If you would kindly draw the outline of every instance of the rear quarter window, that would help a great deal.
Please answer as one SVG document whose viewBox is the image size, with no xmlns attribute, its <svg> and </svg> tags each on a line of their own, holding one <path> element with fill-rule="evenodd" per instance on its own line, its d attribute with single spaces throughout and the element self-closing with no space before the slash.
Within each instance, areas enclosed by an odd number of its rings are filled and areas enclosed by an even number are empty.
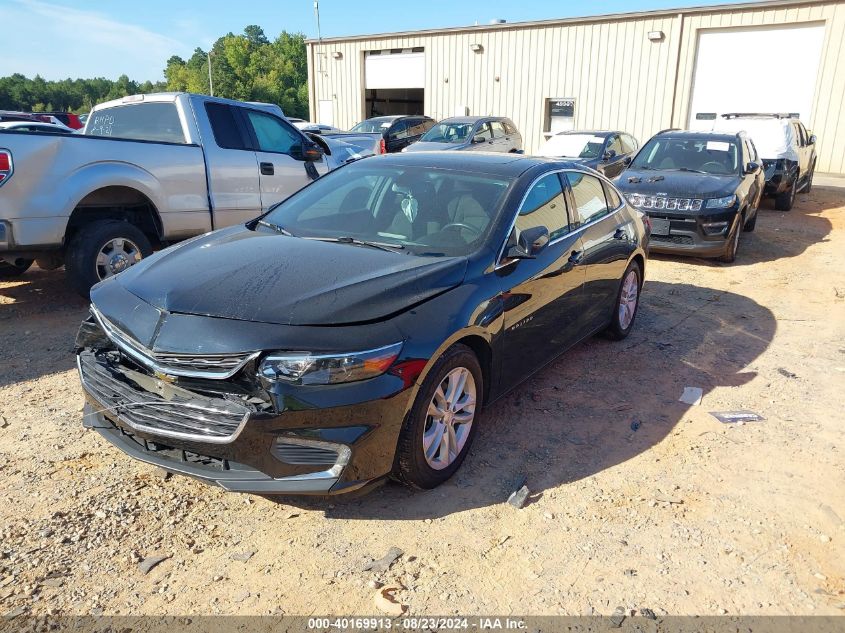
<svg viewBox="0 0 845 633">
<path fill-rule="evenodd" d="M 180 118 L 175 103 L 152 103 L 146 103 L 118 106 L 97 111 L 91 115 L 85 134 L 91 136 L 98 136 L 136 140 L 182 143 L 186 142 Z"/>
</svg>

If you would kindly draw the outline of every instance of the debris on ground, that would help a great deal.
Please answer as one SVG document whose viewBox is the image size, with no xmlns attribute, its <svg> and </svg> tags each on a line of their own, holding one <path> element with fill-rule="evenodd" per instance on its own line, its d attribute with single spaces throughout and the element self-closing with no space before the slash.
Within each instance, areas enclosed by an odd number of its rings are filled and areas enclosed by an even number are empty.
<svg viewBox="0 0 845 633">
<path fill-rule="evenodd" d="M 138 565 L 139 570 L 144 574 L 148 574 L 151 570 L 162 562 L 170 558 L 170 555 L 160 555 L 158 556 L 152 556 L 144 558 Z"/>
<path fill-rule="evenodd" d="M 368 571 L 383 572 L 388 571 L 395 561 L 405 553 L 399 547 L 391 547 L 385 556 L 366 564 L 362 567 L 362 571 Z"/>
<path fill-rule="evenodd" d="M 648 608 L 639 609 L 641 616 L 651 620 L 656 620 L 657 618 L 655 613 L 652 609 Z"/>
<path fill-rule="evenodd" d="M 623 572 L 625 576 L 630 577 L 636 577 L 638 572 L 634 569 L 627 569 Z"/>
<path fill-rule="evenodd" d="M 666 494 L 659 490 L 657 490 L 654 495 L 654 499 L 660 502 L 678 505 L 683 504 L 683 500 Z"/>
<path fill-rule="evenodd" d="M 642 423 L 639 419 L 635 419 L 631 422 L 630 426 L 631 430 L 635 432 L 641 427 Z"/>
<path fill-rule="evenodd" d="M 255 551 L 245 551 L 241 552 L 237 552 L 230 555 L 231 560 L 241 562 L 246 562 L 255 555 Z"/>
<path fill-rule="evenodd" d="M 389 615 L 396 616 L 402 615 L 406 611 L 407 606 L 400 603 L 396 598 L 394 594 L 400 590 L 400 587 L 393 585 L 387 585 L 377 590 L 374 596 L 374 604 L 379 610 Z"/>
<path fill-rule="evenodd" d="M 0 415 L 0 428 L 5 428 L 9 426 L 9 423 L 5 417 L 5 416 Z"/>
<path fill-rule="evenodd" d="M 703 397 L 703 390 L 698 387 L 692 387 L 686 386 L 679 400 L 681 402 L 694 406 L 700 405 Z"/>
<path fill-rule="evenodd" d="M 620 628 L 622 624 L 626 618 L 626 615 L 624 607 L 618 606 L 610 617 L 610 622 L 614 628 Z"/>
<path fill-rule="evenodd" d="M 783 368 L 778 368 L 777 372 L 787 378 L 794 379 L 798 377 L 797 374 L 794 373 Z"/>
<path fill-rule="evenodd" d="M 507 501 L 508 504 L 518 509 L 522 509 L 524 506 L 530 493 L 529 489 L 526 485 L 522 485 L 519 489 L 511 493 Z"/>
<path fill-rule="evenodd" d="M 743 422 L 762 421 L 766 419 L 763 416 L 755 412 L 746 410 L 711 412 L 709 413 L 721 422 L 726 424 Z"/>
</svg>

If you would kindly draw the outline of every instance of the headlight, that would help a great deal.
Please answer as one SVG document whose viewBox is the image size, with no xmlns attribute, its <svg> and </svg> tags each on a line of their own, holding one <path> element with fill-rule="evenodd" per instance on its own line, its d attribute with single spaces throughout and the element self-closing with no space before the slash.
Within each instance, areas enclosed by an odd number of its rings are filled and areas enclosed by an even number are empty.
<svg viewBox="0 0 845 633">
<path fill-rule="evenodd" d="M 736 195 L 731 195 L 726 197 L 711 199 L 706 200 L 706 208 L 728 208 L 734 205 L 736 199 Z"/>
<path fill-rule="evenodd" d="M 359 352 L 340 354 L 314 354 L 307 352 L 277 352 L 267 355 L 259 366 L 259 375 L 267 381 L 306 385 L 317 385 L 343 383 L 363 380 L 381 375 L 394 363 L 402 348 L 402 341 L 381 348 Z"/>
</svg>

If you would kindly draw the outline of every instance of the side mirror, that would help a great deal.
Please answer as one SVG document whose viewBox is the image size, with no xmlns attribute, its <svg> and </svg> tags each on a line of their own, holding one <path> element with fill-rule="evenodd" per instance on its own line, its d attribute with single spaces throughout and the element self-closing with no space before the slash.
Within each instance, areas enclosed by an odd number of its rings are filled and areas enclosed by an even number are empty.
<svg viewBox="0 0 845 633">
<path fill-rule="evenodd" d="M 623 164 L 627 167 L 632 163 L 632 157 L 630 156 L 626 156 L 623 160 Z"/>
<path fill-rule="evenodd" d="M 603 160 L 607 161 L 612 159 L 617 155 L 615 150 L 609 149 L 604 153 L 603 158 Z"/>
<path fill-rule="evenodd" d="M 471 141 L 471 143 L 476 144 L 484 143 L 485 141 L 486 140 L 478 136 L 474 136 Z"/>
<path fill-rule="evenodd" d="M 748 162 L 745 168 L 745 174 L 756 174 L 760 169 L 760 165 L 755 162 Z"/>
<path fill-rule="evenodd" d="M 811 134 L 809 138 L 809 144 L 815 145 L 814 144 L 816 143 L 817 139 L 816 135 L 812 134 Z"/>
<path fill-rule="evenodd" d="M 544 226 L 537 226 L 520 232 L 518 239 L 516 244 L 512 244 L 506 251 L 505 256 L 509 259 L 533 259 L 548 245 L 550 236 L 548 229 Z"/>
</svg>

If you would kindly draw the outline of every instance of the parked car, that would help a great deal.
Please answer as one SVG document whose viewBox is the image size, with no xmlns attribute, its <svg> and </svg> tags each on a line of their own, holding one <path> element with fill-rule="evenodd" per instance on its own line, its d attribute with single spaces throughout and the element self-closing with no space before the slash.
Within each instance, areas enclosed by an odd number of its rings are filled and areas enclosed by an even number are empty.
<svg viewBox="0 0 845 633">
<path fill-rule="evenodd" d="M 0 122 L 21 121 L 37 121 L 39 120 L 30 113 L 16 111 L 0 110 Z"/>
<path fill-rule="evenodd" d="M 584 165 L 596 170 L 611 178 L 618 176 L 630 163 L 639 146 L 639 142 L 631 135 L 621 131 L 564 131 L 549 137 L 539 150 L 538 155 L 576 160 Z"/>
<path fill-rule="evenodd" d="M 736 257 L 741 231 L 754 231 L 764 184 L 764 176 L 755 146 L 745 133 L 725 134 L 668 130 L 657 134 L 639 151 L 629 167 L 615 182 L 630 204 L 648 214 L 651 222 L 651 250 L 705 257 L 717 257 L 726 262 L 733 262 Z"/>
<path fill-rule="evenodd" d="M 64 125 L 60 124 L 47 123 L 35 121 L 6 121 L 0 123 L 0 131 L 34 132 L 66 134 L 72 134 L 77 131 Z"/>
<path fill-rule="evenodd" d="M 503 117 L 481 116 L 462 116 L 442 120 L 429 129 L 418 141 L 404 148 L 404 152 L 452 150 L 506 152 L 518 152 L 522 150 L 522 136 L 510 119 Z"/>
<path fill-rule="evenodd" d="M 322 124 L 318 124 L 302 120 L 294 123 L 295 127 L 304 132 L 309 132 L 321 134 L 324 133 L 343 133 L 343 131 L 333 126 Z"/>
<path fill-rule="evenodd" d="M 765 172 L 766 185 L 763 195 L 775 198 L 775 209 L 790 211 L 794 204 L 796 193 L 810 191 L 812 184 L 816 162 L 816 137 L 805 129 L 801 121 L 786 114 L 725 114 L 723 120 L 717 124 L 717 130 L 728 132 L 745 131 L 755 144 L 761 156 Z"/>
<path fill-rule="evenodd" d="M 132 457 L 236 491 L 268 493 L 342 493 L 390 475 L 416 488 L 432 488 L 449 478 L 460 466 L 477 431 L 479 411 L 580 340 L 602 330 L 619 340 L 632 331 L 649 247 L 644 215 L 628 205 L 609 181 L 577 164 L 516 155 L 443 152 L 379 156 L 347 165 L 310 184 L 254 222 L 224 229 L 160 252 L 92 289 L 92 315 L 80 327 L 76 345 L 79 371 L 85 395 L 84 423 Z"/>
<path fill-rule="evenodd" d="M 315 143 L 277 114 L 273 106 L 262 106 L 184 93 L 129 96 L 96 106 L 82 135 L 4 134 L 0 152 L 0 277 L 23 273 L 36 259 L 41 268 L 52 269 L 64 264 L 69 282 L 84 297 L 95 282 L 114 275 L 152 253 L 153 245 L 163 245 L 254 218 L 330 169 L 328 161 Z"/>
<path fill-rule="evenodd" d="M 435 124 L 434 120 L 426 116 L 418 115 L 394 115 L 371 118 L 357 124 L 350 130 L 350 134 L 372 134 L 378 139 L 380 153 L 391 153 L 398 152 L 417 140 Z"/>
<path fill-rule="evenodd" d="M 46 116 L 54 118 L 60 123 L 74 130 L 78 130 L 84 128 L 84 123 L 79 116 L 73 113 L 59 111 L 57 112 L 51 112 L 35 113 L 40 116 Z"/>
</svg>

